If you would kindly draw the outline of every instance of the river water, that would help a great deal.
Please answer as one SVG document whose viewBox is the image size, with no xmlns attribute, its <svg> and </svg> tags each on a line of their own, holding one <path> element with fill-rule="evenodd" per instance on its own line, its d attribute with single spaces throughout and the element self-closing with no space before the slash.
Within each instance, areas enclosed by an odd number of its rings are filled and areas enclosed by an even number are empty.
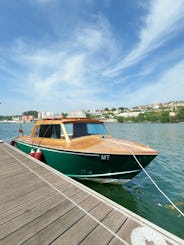
<svg viewBox="0 0 184 245">
<path fill-rule="evenodd" d="M 150 146 L 156 150 L 158 150 L 160 153 L 150 164 L 146 169 L 149 174 L 157 184 L 181 211 L 184 212 L 184 124 L 163 124 L 149 123 L 145 124 L 127 123 L 105 123 L 108 130 L 113 137 L 137 141 Z M 156 189 L 145 174 L 142 172 L 129 182 L 123 185 L 101 184 L 95 183 L 88 181 L 83 181 L 82 183 L 116 202 L 134 212 L 169 231 L 184 239 L 184 217 L 176 210 L 172 206 L 164 196 Z M 9 142 L 13 137 L 18 135 L 18 131 L 19 125 L 11 123 L 0 123 L 0 139 L 2 139 L 6 142 Z M 23 124 L 24 133 L 29 134 L 32 130 L 34 124 Z"/>
</svg>

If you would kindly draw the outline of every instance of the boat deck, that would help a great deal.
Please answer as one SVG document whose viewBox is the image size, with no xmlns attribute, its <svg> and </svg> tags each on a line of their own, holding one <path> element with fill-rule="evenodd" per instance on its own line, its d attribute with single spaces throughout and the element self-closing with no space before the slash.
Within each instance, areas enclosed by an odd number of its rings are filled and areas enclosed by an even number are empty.
<svg viewBox="0 0 184 245">
<path fill-rule="evenodd" d="M 153 224 L 128 210 L 86 187 L 31 157 L 19 151 L 13 147 L 1 142 L 0 145 L 0 244 L 98 244 L 144 244 L 143 241 L 147 240 L 148 244 L 184 244 L 183 240 Z"/>
</svg>

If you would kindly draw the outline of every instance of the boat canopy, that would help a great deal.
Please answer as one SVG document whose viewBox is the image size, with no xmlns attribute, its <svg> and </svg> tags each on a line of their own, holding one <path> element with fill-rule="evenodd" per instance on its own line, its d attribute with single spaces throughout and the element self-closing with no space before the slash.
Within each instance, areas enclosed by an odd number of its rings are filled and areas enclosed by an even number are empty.
<svg viewBox="0 0 184 245">
<path fill-rule="evenodd" d="M 103 123 L 99 121 L 95 120 L 94 121 L 86 120 L 80 120 L 82 121 L 76 120 L 70 120 L 62 121 L 61 120 L 59 124 L 57 119 L 52 121 L 47 120 L 45 121 L 40 121 L 37 125 L 35 130 L 34 131 L 34 137 L 51 138 L 56 139 L 67 138 L 65 137 L 74 138 L 92 135 L 106 135 L 107 133 Z"/>
</svg>

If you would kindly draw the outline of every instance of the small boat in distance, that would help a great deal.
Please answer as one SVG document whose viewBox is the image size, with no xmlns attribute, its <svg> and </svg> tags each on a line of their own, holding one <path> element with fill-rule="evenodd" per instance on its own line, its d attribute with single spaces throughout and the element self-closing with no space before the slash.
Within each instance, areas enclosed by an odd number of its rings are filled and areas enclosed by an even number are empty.
<svg viewBox="0 0 184 245">
<path fill-rule="evenodd" d="M 108 134 L 103 123 L 99 120 L 84 118 L 65 118 L 61 119 L 48 119 L 37 121 L 30 136 L 23 135 L 15 138 L 14 143 L 15 147 L 28 154 L 41 151 L 42 155 L 42 159 L 40 159 L 48 165 L 70 177 L 84 179 L 92 180 L 100 182 L 117 182 L 124 183 L 136 176 L 141 170 L 141 169 L 134 157 L 134 155 L 144 168 L 158 155 L 158 152 L 145 145 L 135 142 L 114 138 Z"/>
</svg>

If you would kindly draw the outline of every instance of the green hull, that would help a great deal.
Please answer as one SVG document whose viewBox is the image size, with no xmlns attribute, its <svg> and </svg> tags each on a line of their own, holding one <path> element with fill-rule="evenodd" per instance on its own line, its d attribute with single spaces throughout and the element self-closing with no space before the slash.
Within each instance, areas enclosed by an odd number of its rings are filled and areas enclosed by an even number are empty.
<svg viewBox="0 0 184 245">
<path fill-rule="evenodd" d="M 43 162 L 57 170 L 71 177 L 78 178 L 116 178 L 127 179 L 125 180 L 131 179 L 137 175 L 141 170 L 139 166 L 132 155 L 98 154 L 90 153 L 74 152 L 70 151 L 56 150 L 49 148 L 34 146 L 25 143 L 21 141 L 15 140 L 15 147 L 28 154 L 30 153 L 31 149 L 37 150 L 39 148 L 43 154 Z M 155 155 L 136 155 L 137 158 L 140 162 L 143 167 L 146 167 L 155 157 Z"/>
</svg>

